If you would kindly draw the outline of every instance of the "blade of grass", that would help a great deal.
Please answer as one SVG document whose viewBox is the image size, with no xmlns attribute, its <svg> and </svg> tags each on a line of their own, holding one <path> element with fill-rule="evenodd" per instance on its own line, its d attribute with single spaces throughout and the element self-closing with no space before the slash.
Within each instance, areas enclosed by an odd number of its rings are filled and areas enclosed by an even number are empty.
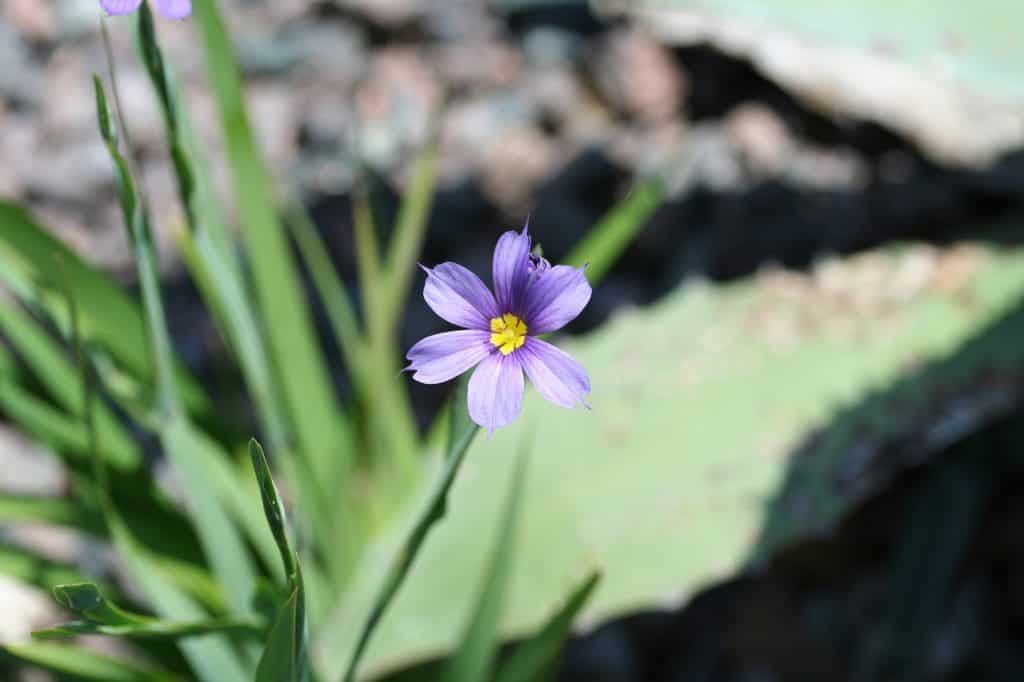
<svg viewBox="0 0 1024 682">
<path fill-rule="evenodd" d="M 217 100 L 237 197 L 247 253 L 268 339 L 268 346 L 301 452 L 316 481 L 331 494 L 343 488 L 352 460 L 351 434 L 328 379 L 329 373 L 314 334 L 311 317 L 300 287 L 291 250 L 277 215 L 272 182 L 255 143 L 245 105 L 241 77 L 217 1 L 211 0 L 194 5 L 194 16 L 204 43 L 209 77 Z"/>
<path fill-rule="evenodd" d="M 88 579 L 78 568 L 48 559 L 29 549 L 0 541 L 0 574 L 9 576 L 27 584 L 49 591 L 59 584 L 71 582 L 84 581 Z"/>
<path fill-rule="evenodd" d="M 102 520 L 92 514 L 84 513 L 80 506 L 68 500 L 49 497 L 0 493 L 0 523 L 8 523 L 17 521 L 46 523 L 73 527 L 100 536 L 104 530 Z"/>
<path fill-rule="evenodd" d="M 344 682 L 354 682 L 359 663 L 378 624 L 403 583 L 419 551 L 433 526 L 446 515 L 448 494 L 478 428 L 468 417 L 466 397 L 466 381 L 462 380 L 452 400 L 451 428 L 441 475 L 427 502 L 426 506 L 409 531 L 383 582 L 368 616 L 360 631 L 360 635 L 353 651 L 343 678 Z"/>
<path fill-rule="evenodd" d="M 193 162 L 201 149 L 188 124 L 187 111 L 179 105 L 179 97 L 167 70 L 157 39 L 151 10 L 145 3 L 138 12 L 138 35 L 143 60 L 162 109 L 165 130 L 176 174 L 180 199 L 185 210 L 189 231 L 183 238 L 187 262 L 195 274 L 201 290 L 221 328 L 238 358 L 249 389 L 273 445 L 282 450 L 286 448 L 286 420 L 279 404 L 261 329 L 242 277 L 242 271 L 227 234 L 222 215 L 210 189 L 212 185 L 202 165 Z"/>
<path fill-rule="evenodd" d="M 593 284 L 601 280 L 620 257 L 664 198 L 661 180 L 651 179 L 639 183 L 594 226 L 566 258 L 566 263 L 579 267 L 588 263 L 587 274 L 588 280 Z"/>
<path fill-rule="evenodd" d="M 7 656 L 73 679 L 92 682 L 182 682 L 181 678 L 169 673 L 103 654 L 82 647 L 45 643 L 0 645 L 0 651 Z"/>
<path fill-rule="evenodd" d="M 454 654 L 448 661 L 441 675 L 441 682 L 481 682 L 490 678 L 500 643 L 499 626 L 511 571 L 525 472 L 525 458 L 521 455 L 517 463 L 504 511 L 496 537 L 496 543 L 474 611 L 459 646 Z"/>
<path fill-rule="evenodd" d="M 136 539 L 121 517 L 110 495 L 108 477 L 103 459 L 95 454 L 92 459 L 98 509 L 104 520 L 113 543 L 131 576 L 152 605 L 157 614 L 166 619 L 182 621 L 199 621 L 207 618 L 208 614 L 185 592 L 178 588 L 176 582 L 191 575 L 167 561 L 156 560 Z M 210 635 L 205 637 L 178 641 L 178 646 L 201 682 L 247 682 L 250 677 L 231 644 L 221 635 Z M 86 416 L 92 453 L 99 452 L 98 431 L 94 428 L 93 411 L 94 399 L 93 374 L 84 354 L 80 353 L 83 363 L 83 391 L 86 397 Z M 191 574 L 193 579 L 202 578 L 202 574 Z M 64 582 L 84 582 L 80 579 Z"/>
<path fill-rule="evenodd" d="M 382 310 L 381 314 L 382 336 L 390 337 L 394 335 L 408 296 L 413 276 L 416 272 L 416 261 L 420 254 L 425 236 L 437 181 L 438 161 L 438 144 L 432 141 L 417 156 L 413 165 L 412 180 L 402 202 L 392 238 L 389 245 L 380 303 Z"/>
<path fill-rule="evenodd" d="M 109 109 L 101 79 L 94 79 L 99 126 L 117 173 L 122 210 L 130 234 L 138 268 L 149 337 L 156 369 L 158 408 L 167 425 L 160 432 L 163 447 L 181 474 L 198 536 L 208 561 L 227 592 L 234 611 L 242 614 L 250 612 L 249 598 L 255 588 L 255 572 L 242 539 L 218 500 L 209 481 L 209 470 L 195 453 L 201 444 L 180 404 L 173 369 L 173 356 L 160 292 L 156 256 L 146 213 L 129 168 L 118 148 L 116 125 Z"/>
<path fill-rule="evenodd" d="M 175 622 L 161 620 L 127 611 L 106 599 L 95 583 L 75 583 L 55 586 L 53 593 L 56 601 L 69 610 L 81 616 L 82 620 L 72 621 L 34 632 L 33 636 L 40 639 L 63 638 L 88 634 L 133 638 L 158 639 L 176 639 L 223 632 L 250 635 L 261 635 L 265 629 L 260 622 L 253 619 L 219 619 L 190 622 Z"/>
<path fill-rule="evenodd" d="M 286 209 L 285 215 L 290 232 L 309 271 L 332 326 L 336 343 L 357 386 L 361 379 L 363 361 L 362 357 L 364 340 L 347 288 L 333 265 L 327 250 L 306 209 L 299 202 L 292 202 Z"/>
<path fill-rule="evenodd" d="M 62 276 L 69 281 L 79 300 L 82 330 L 89 343 L 103 348 L 132 376 L 145 383 L 152 383 L 155 376 L 152 359 L 148 356 L 144 322 L 138 302 L 124 292 L 112 278 L 82 261 L 76 254 L 36 222 L 26 210 L 12 203 L 0 200 L 0 278 L 11 284 L 13 279 L 52 285 L 40 288 L 40 302 L 66 332 L 69 323 L 67 310 L 62 296 L 53 293 L 53 274 L 58 263 Z M 209 404 L 198 384 L 179 364 L 175 368 L 183 401 L 192 414 L 203 414 L 209 409 Z"/>
<path fill-rule="evenodd" d="M 516 645 L 511 654 L 501 664 L 493 682 L 545 682 L 555 679 L 560 654 L 575 619 L 600 581 L 600 573 L 594 572 L 589 575 L 572 593 L 564 606 L 553 615 L 540 631 Z"/>
<path fill-rule="evenodd" d="M 278 546 L 284 571 L 288 577 L 290 595 L 279 610 L 269 634 L 257 669 L 256 682 L 302 682 L 307 668 L 307 634 L 304 585 L 299 560 L 289 541 L 284 507 L 272 478 L 264 452 L 257 441 L 251 440 L 250 453 L 254 472 L 259 483 L 266 519 Z"/>
<path fill-rule="evenodd" d="M 81 418 L 83 411 L 82 398 L 76 378 L 76 372 L 65 352 L 38 324 L 12 306 L 0 301 L 0 329 L 35 376 L 61 406 L 74 416 Z M 138 468 L 141 462 L 141 457 L 136 444 L 106 406 L 99 405 L 97 409 L 97 425 L 107 446 L 106 453 L 118 469 L 131 470 Z"/>
</svg>

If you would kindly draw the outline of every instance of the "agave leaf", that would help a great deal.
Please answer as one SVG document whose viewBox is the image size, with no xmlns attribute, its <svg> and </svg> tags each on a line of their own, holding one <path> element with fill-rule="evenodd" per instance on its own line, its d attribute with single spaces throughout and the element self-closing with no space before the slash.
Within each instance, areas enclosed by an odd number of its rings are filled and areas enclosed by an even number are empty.
<svg viewBox="0 0 1024 682">
<path fill-rule="evenodd" d="M 563 344 L 591 372 L 593 410 L 562 411 L 529 392 L 519 421 L 476 444 L 450 494 L 453 509 L 428 542 L 368 650 L 365 670 L 371 674 L 444 654 L 454 648 L 469 598 L 464 586 L 478 583 L 485 570 L 486 542 L 500 512 L 495 493 L 512 474 L 516 444 L 529 431 L 537 450 L 524 490 L 522 534 L 510 590 L 532 596 L 511 601 L 501 624 L 504 637 L 523 637 L 543 622 L 545 606 L 557 602 L 566 580 L 585 566 L 598 567 L 607 578 L 582 613 L 591 622 L 635 610 L 682 602 L 709 583 L 726 578 L 800 540 L 828 532 L 860 501 L 902 468 L 921 461 L 909 455 L 942 448 L 967 425 L 1011 409 L 1024 377 L 1024 314 L 1014 308 L 1024 293 L 1024 252 L 961 246 L 945 252 L 922 246 L 868 253 L 826 265 L 819 274 L 775 273 L 728 285 L 689 284 L 653 307 L 622 314 L 590 336 Z M 316 645 L 317 657 L 327 674 L 341 670 L 346 642 L 355 640 L 346 622 L 360 615 L 339 609 Z M 859 309 L 831 287 L 837 269 L 852 281 L 874 276 L 883 299 Z M 363 593 L 386 565 L 371 546 L 348 600 L 368 610 Z M 906 436 L 914 424 L 930 424 L 947 409 L 950 415 L 933 434 Z M 904 438 L 915 446 L 892 452 L 886 445 Z M 932 396 L 949 396 L 949 408 L 940 407 Z M 959 409 L 964 395 L 971 396 L 970 410 Z M 915 270 L 914 285 L 907 285 L 906 273 Z M 809 438 L 833 419 L 835 426 Z"/>
<path fill-rule="evenodd" d="M 1024 66 L 1024 47 L 1009 28 L 1024 23 L 1024 7 L 1020 3 L 994 0 L 964 3 L 953 0 L 907 0 L 900 2 L 841 0 L 819 3 L 809 0 L 638 0 L 605 5 L 628 11 L 666 41 L 675 44 L 711 44 L 726 53 L 750 59 L 763 73 L 802 96 L 807 104 L 833 114 L 868 119 L 897 130 L 917 142 L 925 152 L 947 162 L 984 162 L 1019 147 L 1024 137 L 1019 121 L 1024 105 L 1024 88 L 1018 75 Z M 916 106 L 905 105 L 910 92 Z"/>
</svg>

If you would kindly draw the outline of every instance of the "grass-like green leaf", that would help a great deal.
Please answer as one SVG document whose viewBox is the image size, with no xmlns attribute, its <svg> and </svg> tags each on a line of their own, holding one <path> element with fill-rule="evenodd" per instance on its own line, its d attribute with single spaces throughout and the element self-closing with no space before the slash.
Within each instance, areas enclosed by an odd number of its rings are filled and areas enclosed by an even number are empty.
<svg viewBox="0 0 1024 682">
<path fill-rule="evenodd" d="M 359 385 L 363 371 L 363 338 L 349 292 L 334 266 L 314 223 L 303 206 L 296 201 L 287 207 L 286 216 L 291 235 L 305 264 L 311 275 L 315 287 L 332 326 L 336 343 L 355 382 Z"/>
<path fill-rule="evenodd" d="M 83 511 L 80 506 L 68 500 L 50 497 L 7 494 L 0 492 L 0 522 L 5 523 L 18 521 L 48 523 L 58 525 L 71 525 L 100 534 L 103 530 L 103 521 L 87 511 Z"/>
<path fill-rule="evenodd" d="M 46 389 L 52 398 L 70 414 L 80 419 L 84 409 L 81 390 L 77 377 L 78 373 L 64 349 L 37 323 L 21 311 L 9 304 L 0 301 L 0 329 L 38 380 Z M 126 471 L 137 469 L 141 461 L 137 445 L 109 409 L 101 405 L 96 410 L 96 427 L 100 431 L 105 453 L 114 468 Z"/>
<path fill-rule="evenodd" d="M 166 425 L 159 431 L 164 449 L 181 474 L 197 532 L 207 558 L 228 594 L 235 613 L 248 613 L 255 584 L 255 570 L 239 533 L 221 504 L 209 479 L 209 468 L 195 452 L 204 445 L 181 408 L 174 374 L 172 348 L 160 291 L 155 251 L 143 199 L 138 193 L 129 165 L 118 149 L 116 123 L 108 107 L 102 82 L 96 77 L 95 82 L 97 110 L 100 129 L 117 172 L 122 211 L 131 237 L 138 267 L 150 341 L 156 367 L 158 406 Z"/>
<path fill-rule="evenodd" d="M 209 77 L 219 108 L 253 283 L 276 375 L 304 462 L 324 491 L 334 491 L 343 488 L 352 457 L 351 434 L 328 379 L 329 373 L 314 334 L 311 317 L 300 286 L 291 249 L 277 214 L 274 186 L 254 140 L 246 108 L 241 78 L 230 41 L 216 0 L 195 4 L 193 14 L 204 44 Z"/>
<path fill-rule="evenodd" d="M 354 682 L 360 661 L 377 626 L 405 579 L 431 528 L 446 515 L 448 494 L 472 441 L 479 429 L 468 417 L 466 397 L 467 380 L 462 380 L 451 402 L 451 411 L 449 439 L 440 479 L 431 494 L 423 511 L 415 521 L 393 561 L 378 592 L 351 654 L 343 679 L 347 682 Z"/>
<path fill-rule="evenodd" d="M 145 384 L 152 384 L 155 377 L 152 361 L 148 354 L 144 321 L 140 305 L 108 275 L 87 264 L 75 253 L 38 224 L 26 210 L 16 204 L 0 200 L 0 281 L 19 288 L 26 282 L 36 283 L 40 303 L 65 331 L 70 327 L 69 312 L 62 292 L 65 286 L 74 290 L 80 310 L 82 333 L 89 343 L 103 349 L 129 374 Z M 175 370 L 184 403 L 192 413 L 202 413 L 210 407 L 196 381 L 177 364 Z"/>
<path fill-rule="evenodd" d="M 495 535 L 496 542 L 473 613 L 457 650 L 448 661 L 441 676 L 442 682 L 480 682 L 490 679 L 500 642 L 499 625 L 507 590 L 516 540 L 516 529 L 519 516 L 526 465 L 524 456 L 520 456 L 513 476 L 510 490 L 498 531 Z"/>
<path fill-rule="evenodd" d="M 27 644 L 11 644 L 0 646 L 0 654 L 50 671 L 65 677 L 86 682 L 184 682 L 181 678 L 170 673 L 80 647 L 48 643 L 31 643 Z"/>
<path fill-rule="evenodd" d="M 219 632 L 237 633 L 250 635 L 263 633 L 263 626 L 258 620 L 216 619 L 192 622 L 174 622 L 161 620 L 127 611 L 106 599 L 95 583 L 74 583 L 55 586 L 53 591 L 55 599 L 64 607 L 80 615 L 84 619 L 65 623 L 32 633 L 37 638 L 50 639 L 92 634 L 131 638 L 160 638 L 175 639 L 198 636 Z"/>
<path fill-rule="evenodd" d="M 31 549 L 6 543 L 0 541 L 0 573 L 30 585 L 49 591 L 59 584 L 71 582 L 80 582 L 88 579 L 78 568 L 43 557 Z"/>
<path fill-rule="evenodd" d="M 587 276 L 591 283 L 596 283 L 602 279 L 621 256 L 654 211 L 662 203 L 663 191 L 661 180 L 651 179 L 639 183 L 591 229 L 566 259 L 567 263 L 576 266 L 588 265 Z"/>
<path fill-rule="evenodd" d="M 300 603 L 302 599 L 300 588 L 296 587 L 281 607 L 268 635 L 264 651 L 257 668 L 255 682 L 301 682 L 303 675 L 305 650 L 304 641 L 304 625 L 302 619 L 303 610 Z"/>
<path fill-rule="evenodd" d="M 257 669 L 256 682 L 300 682 L 304 677 L 307 654 L 304 587 L 299 560 L 290 543 L 284 507 L 271 474 L 264 452 L 257 441 L 251 440 L 249 448 L 254 471 L 260 488 L 263 505 L 268 524 L 277 543 L 289 585 L 289 596 L 280 608 L 268 635 L 265 647 Z"/>
<path fill-rule="evenodd" d="M 166 67 L 153 22 L 152 12 L 146 3 L 138 11 L 139 43 L 144 63 L 162 110 L 165 130 L 177 179 L 180 198 L 185 210 L 189 231 L 181 238 L 184 255 L 204 298 L 238 358 L 248 387 L 273 446 L 284 450 L 287 445 L 287 422 L 278 399 L 271 365 L 258 319 L 242 275 L 242 270 L 226 229 L 223 216 L 212 190 L 212 184 L 202 163 L 195 161 L 202 156 L 202 147 L 189 124 L 187 110 L 181 106 L 176 88 Z"/>
<path fill-rule="evenodd" d="M 383 332 L 388 335 L 394 334 L 408 296 L 413 276 L 416 272 L 416 261 L 420 254 L 425 236 L 436 185 L 438 165 L 438 145 L 432 141 L 417 156 L 413 165 L 412 178 L 408 189 L 403 198 L 384 265 L 386 274 L 380 302 L 383 309 L 381 313 Z"/>
<path fill-rule="evenodd" d="M 493 682 L 545 682 L 555 678 L 561 652 L 575 619 L 600 581 L 600 573 L 594 572 L 589 575 L 572 593 L 564 606 L 553 615 L 541 630 L 516 645 L 513 652 L 501 663 Z"/>
</svg>

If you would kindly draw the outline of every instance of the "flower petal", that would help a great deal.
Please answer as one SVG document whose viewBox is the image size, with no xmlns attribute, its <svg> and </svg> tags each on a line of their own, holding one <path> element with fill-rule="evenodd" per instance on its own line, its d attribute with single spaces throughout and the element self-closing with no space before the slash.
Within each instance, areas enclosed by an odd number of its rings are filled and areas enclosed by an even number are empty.
<svg viewBox="0 0 1024 682">
<path fill-rule="evenodd" d="M 578 403 L 586 405 L 585 396 L 590 393 L 590 382 L 586 370 L 574 359 L 566 353 L 551 344 L 536 338 L 529 338 L 526 344 L 518 353 L 522 366 L 531 382 L 542 396 L 551 402 L 570 409 Z"/>
<path fill-rule="evenodd" d="M 468 387 L 468 407 L 470 416 L 474 422 L 492 432 L 495 428 L 509 424 L 518 416 L 521 410 L 524 391 L 524 381 L 522 369 L 515 354 L 504 356 L 497 352 L 486 357 L 478 366 L 471 377 Z"/>
<path fill-rule="evenodd" d="M 131 13 L 138 9 L 142 0 L 100 0 L 101 7 L 110 15 L 121 15 Z"/>
<path fill-rule="evenodd" d="M 563 265 L 558 265 L 538 274 L 532 281 L 526 292 L 523 314 L 531 335 L 547 333 L 558 330 L 577 317 L 590 300 L 592 289 L 585 276 L 583 267 L 578 269 Z"/>
<path fill-rule="evenodd" d="M 424 289 L 424 299 L 436 314 L 450 323 L 469 329 L 489 330 L 490 320 L 500 316 L 494 297 L 477 275 L 462 266 L 454 263 L 446 262 L 432 269 L 423 267 L 428 276 Z"/>
<path fill-rule="evenodd" d="M 416 343 L 408 352 L 406 357 L 411 363 L 406 369 L 414 372 L 412 379 L 425 384 L 434 384 L 446 382 L 470 369 L 491 353 L 494 347 L 489 341 L 488 332 L 473 330 L 458 330 L 429 336 Z"/>
<path fill-rule="evenodd" d="M 495 296 L 502 313 L 520 313 L 519 305 L 530 278 L 530 249 L 531 241 L 526 229 L 519 233 L 509 231 L 502 234 L 497 243 L 494 251 L 492 268 Z"/>
<path fill-rule="evenodd" d="M 183 19 L 187 17 L 191 14 L 192 8 L 191 0 L 155 0 L 155 4 L 159 12 L 164 16 L 170 19 Z"/>
</svg>

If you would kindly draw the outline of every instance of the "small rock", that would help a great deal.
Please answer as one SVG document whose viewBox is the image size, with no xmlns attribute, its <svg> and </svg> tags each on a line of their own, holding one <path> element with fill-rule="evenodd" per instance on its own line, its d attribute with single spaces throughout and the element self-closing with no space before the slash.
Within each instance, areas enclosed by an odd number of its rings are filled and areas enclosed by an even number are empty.
<svg viewBox="0 0 1024 682">
<path fill-rule="evenodd" d="M 684 73 L 674 60 L 670 52 L 646 33 L 634 28 L 613 30 L 597 48 L 595 54 L 595 79 L 603 94 L 617 110 L 644 123 L 659 123 L 677 116 L 681 108 L 687 89 Z"/>
<path fill-rule="evenodd" d="M 441 76 L 450 88 L 498 88 L 512 86 L 522 78 L 522 60 L 520 54 L 506 42 L 498 40 L 491 42 L 481 42 L 477 41 L 446 44 L 438 47 L 434 53 L 432 60 L 437 66 Z"/>
<path fill-rule="evenodd" d="M 488 145 L 481 160 L 481 183 L 485 193 L 509 214 L 521 214 L 526 210 L 529 199 L 540 182 L 552 172 L 562 155 L 555 142 L 531 125 L 505 131 Z"/>
<path fill-rule="evenodd" d="M 765 175 L 779 175 L 792 154 L 794 143 L 784 123 L 775 112 L 762 104 L 754 103 L 745 103 L 729 113 L 724 122 L 724 132 L 736 146 L 755 172 Z"/>
<path fill-rule="evenodd" d="M 4 15 L 7 21 L 19 32 L 24 36 L 35 42 L 52 42 L 56 37 L 58 30 L 57 19 L 53 5 L 35 0 L 7 0 Z"/>
<path fill-rule="evenodd" d="M 440 106 L 444 95 L 443 86 L 418 50 L 404 47 L 385 48 L 373 57 L 368 77 L 356 93 L 356 104 L 359 120 L 359 140 L 364 158 L 375 167 L 388 168 L 399 162 L 404 152 L 422 146 L 426 140 L 433 116 Z"/>
<path fill-rule="evenodd" d="M 43 78 L 43 71 L 31 57 L 27 46 L 13 26 L 5 22 L 0 24 L 0 63 L 3 67 L 0 71 L 0 99 L 8 99 L 21 104 L 36 104 L 39 100 L 40 82 Z"/>
</svg>

